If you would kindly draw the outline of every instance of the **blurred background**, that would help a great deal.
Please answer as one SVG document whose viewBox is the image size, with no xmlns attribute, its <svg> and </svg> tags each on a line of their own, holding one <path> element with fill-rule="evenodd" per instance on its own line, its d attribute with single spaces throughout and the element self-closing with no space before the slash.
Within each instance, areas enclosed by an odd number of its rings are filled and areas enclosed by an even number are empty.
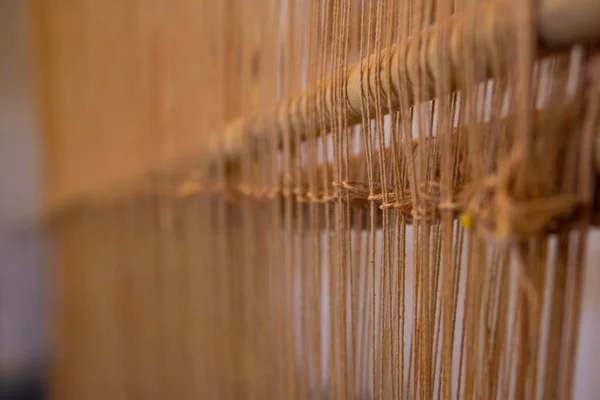
<svg viewBox="0 0 600 400">
<path fill-rule="evenodd" d="M 48 275 L 48 258 L 39 226 L 40 207 L 42 202 L 41 170 L 40 127 L 37 123 L 33 61 L 32 41 L 30 25 L 29 2 L 18 0 L 0 0 L 0 399 L 42 399 L 42 389 L 48 349 L 47 320 L 49 308 L 48 285 L 51 280 Z"/>
</svg>

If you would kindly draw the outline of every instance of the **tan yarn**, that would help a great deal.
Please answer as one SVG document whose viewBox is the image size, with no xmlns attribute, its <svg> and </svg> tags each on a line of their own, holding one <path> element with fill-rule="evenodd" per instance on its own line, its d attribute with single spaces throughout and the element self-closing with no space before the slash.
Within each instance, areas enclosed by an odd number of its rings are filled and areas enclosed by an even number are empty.
<svg viewBox="0 0 600 400">
<path fill-rule="evenodd" d="M 48 226 L 53 239 L 60 290 L 54 316 L 53 396 L 62 399 L 231 399 L 570 398 L 573 386 L 587 233 L 596 216 L 594 148 L 598 126 L 598 57 L 593 45 L 570 40 L 567 45 L 544 25 L 551 15 L 546 2 L 515 0 L 327 0 L 125 1 L 103 5 L 85 0 L 71 7 L 39 5 L 40 53 L 45 67 L 41 73 L 48 156 Z M 577 40 L 593 37 L 588 30 L 580 35 Z"/>
</svg>

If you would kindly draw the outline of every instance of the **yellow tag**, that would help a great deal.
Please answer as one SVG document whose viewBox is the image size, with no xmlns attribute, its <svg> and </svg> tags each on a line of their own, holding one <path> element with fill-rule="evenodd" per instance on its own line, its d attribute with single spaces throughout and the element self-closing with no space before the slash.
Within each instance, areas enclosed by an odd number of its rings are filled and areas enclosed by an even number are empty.
<svg viewBox="0 0 600 400">
<path fill-rule="evenodd" d="M 470 214 L 468 213 L 464 213 L 460 215 L 459 220 L 462 226 L 463 226 L 466 228 L 471 228 L 472 224 L 472 218 Z"/>
</svg>

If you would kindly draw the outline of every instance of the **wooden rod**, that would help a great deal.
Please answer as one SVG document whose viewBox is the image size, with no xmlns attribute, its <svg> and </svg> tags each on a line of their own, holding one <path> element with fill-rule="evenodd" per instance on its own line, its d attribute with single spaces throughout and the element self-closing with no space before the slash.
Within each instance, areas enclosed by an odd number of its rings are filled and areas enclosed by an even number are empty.
<svg viewBox="0 0 600 400">
<path fill-rule="evenodd" d="M 433 97 L 436 80 L 436 73 L 439 69 L 438 54 L 447 55 L 450 83 L 450 87 L 455 90 L 465 65 L 464 56 L 465 33 L 466 26 L 478 33 L 472 37 L 471 50 L 482 59 L 489 60 L 503 56 L 496 53 L 495 39 L 514 29 L 516 23 L 515 12 L 506 1 L 498 0 L 482 4 L 478 10 L 464 14 L 456 14 L 441 26 L 434 26 L 418 35 L 382 51 L 378 58 L 373 55 L 351 66 L 346 75 L 345 122 L 350 126 L 361 122 L 361 97 L 366 96 L 365 106 L 369 108 L 370 115 L 375 116 L 374 90 L 378 86 L 382 95 L 383 113 L 390 113 L 387 107 L 389 99 L 393 110 L 398 110 L 400 88 L 405 87 L 410 105 L 414 103 L 413 83 L 418 75 L 425 80 L 420 98 L 426 100 Z M 208 157 L 235 159 L 244 151 L 245 144 L 275 130 L 277 140 L 281 143 L 283 136 L 298 131 L 302 140 L 320 131 L 320 127 L 325 126 L 325 133 L 330 132 L 330 116 L 333 111 L 333 81 L 329 79 L 320 84 L 280 103 L 272 113 L 235 120 L 226 127 L 225 132 L 214 136 L 208 147 Z M 543 49 L 540 55 L 549 50 L 555 50 L 586 40 L 600 39 L 600 0 L 542 0 L 538 6 L 536 30 Z M 408 61 L 415 59 L 412 54 L 419 50 L 418 63 L 411 65 Z M 315 115 L 310 113 L 308 106 L 318 104 Z M 491 74 L 491 65 L 487 65 L 487 77 Z"/>
<path fill-rule="evenodd" d="M 381 51 L 377 58 L 373 55 L 362 60 L 351 66 L 346 73 L 345 123 L 350 126 L 361 122 L 361 97 L 366 96 L 365 106 L 369 108 L 370 115 L 375 116 L 374 88 L 379 87 L 382 95 L 383 113 L 398 110 L 400 87 L 407 89 L 407 101 L 412 105 L 415 100 L 415 93 L 411 92 L 418 73 L 425 81 L 419 98 L 424 101 L 435 96 L 436 73 L 439 69 L 438 54 L 445 55 L 444 61 L 450 77 L 450 88 L 456 89 L 465 64 L 464 49 L 467 26 L 478 34 L 471 38 L 470 51 L 489 62 L 492 58 L 503 59 L 494 45 L 495 38 L 502 37 L 516 26 L 515 12 L 507 1 L 497 0 L 481 4 L 478 9 L 465 14 L 455 14 L 441 25 L 435 25 L 418 35 Z M 191 149 L 187 157 L 178 157 L 168 162 L 150 168 L 134 182 L 115 182 L 116 193 L 130 192 L 137 182 L 141 187 L 161 176 L 171 176 L 174 171 L 184 172 L 206 162 L 212 163 L 222 157 L 235 164 L 248 149 L 248 145 L 275 133 L 274 139 L 281 143 L 285 136 L 297 131 L 303 140 L 311 135 L 331 132 L 330 116 L 333 111 L 333 79 L 328 79 L 323 82 L 279 103 L 272 112 L 234 120 L 226 126 L 225 131 L 210 137 L 208 145 L 198 149 Z M 536 16 L 537 35 L 542 48 L 540 56 L 547 51 L 556 51 L 582 41 L 600 40 L 600 0 L 540 0 Z M 71 198 L 49 209 L 49 215 L 59 214 L 71 206 L 92 201 L 98 197 L 98 193 L 83 193 L 75 198 Z M 419 51 L 418 63 L 410 65 L 407 60 L 413 60 L 414 51 Z M 319 104 L 315 114 L 307 112 L 310 104 Z M 486 73 L 488 77 L 493 73 L 489 64 Z M 392 106 L 392 110 L 387 109 L 389 100 Z M 600 138 L 597 142 L 600 150 Z"/>
<path fill-rule="evenodd" d="M 596 41 L 600 36 L 600 1 L 596 0 L 541 0 L 538 8 L 537 17 L 537 27 L 538 35 L 542 43 L 547 46 L 553 48 L 564 47 L 580 42 L 587 41 Z"/>
<path fill-rule="evenodd" d="M 330 161 L 319 164 L 314 170 L 305 166 L 301 175 L 305 177 L 314 172 L 316 185 L 312 190 L 305 179 L 291 183 L 282 172 L 279 182 L 274 186 L 246 185 L 240 182 L 242 172 L 239 163 L 230 173 L 227 188 L 220 187 L 213 182 L 205 186 L 206 182 L 199 180 L 190 180 L 176 181 L 174 187 L 161 194 L 167 197 L 175 196 L 182 199 L 204 193 L 212 194 L 220 199 L 234 203 L 240 201 L 254 200 L 259 204 L 265 202 L 273 206 L 284 202 L 273 202 L 273 199 L 290 196 L 293 201 L 307 206 L 301 208 L 305 217 L 309 218 L 309 204 L 335 203 L 340 200 L 348 204 L 351 212 L 368 209 L 369 205 L 374 202 L 378 210 L 393 209 L 406 217 L 407 223 L 412 223 L 413 212 L 410 192 L 399 192 L 392 177 L 391 165 L 387 164 L 387 196 L 383 195 L 381 185 L 376 186 L 374 192 L 370 192 L 367 177 L 367 163 L 365 153 L 349 156 L 346 180 L 342 182 L 335 182 L 334 163 Z M 563 210 L 543 220 L 535 222 L 530 218 L 525 225 L 514 224 L 515 233 L 528 237 L 533 232 L 543 231 L 548 233 L 574 226 L 583 209 L 576 203 L 571 208 Z M 556 126 L 555 117 L 558 113 L 570 114 L 577 107 L 574 104 L 536 112 L 533 127 L 537 133 L 548 132 L 551 128 L 557 132 L 567 132 L 581 128 L 571 119 L 562 119 L 561 126 Z M 456 186 L 453 188 L 458 200 L 465 187 L 459 172 L 466 170 L 467 152 L 470 126 L 462 126 L 463 134 L 459 136 L 457 128 L 452 135 L 453 152 L 459 165 L 457 169 Z M 439 207 L 441 200 L 439 189 L 436 185 L 418 187 L 419 191 L 427 195 L 428 208 L 427 219 L 436 220 L 440 219 Z M 430 166 L 431 182 L 439 182 L 441 171 L 440 159 L 436 158 Z M 593 210 L 593 223 L 596 227 L 600 222 L 600 208 L 595 206 Z M 466 204 L 456 203 L 454 210 L 456 217 L 465 211 Z M 379 165 L 381 157 L 380 150 L 374 150 L 371 157 L 374 164 Z M 379 228 L 382 223 L 382 213 L 376 212 L 374 227 Z M 413 154 L 418 157 L 419 140 L 414 140 L 412 144 Z M 380 170 L 375 167 L 373 179 L 376 183 L 381 181 Z M 482 135 L 489 133 L 489 128 L 478 125 L 475 128 Z M 437 137 L 427 138 L 431 146 L 436 146 Z M 540 158 L 546 157 L 543 153 L 538 153 L 533 162 L 541 162 Z M 391 147 L 386 147 L 383 151 L 389 158 L 392 151 Z M 511 122 L 508 118 L 499 122 L 505 126 Z M 399 164 L 403 163 L 404 154 L 400 154 Z M 364 229 L 368 229 L 369 223 L 363 223 Z M 567 151 L 566 143 L 562 150 Z M 366 219 L 368 213 L 363 213 Z"/>
</svg>

